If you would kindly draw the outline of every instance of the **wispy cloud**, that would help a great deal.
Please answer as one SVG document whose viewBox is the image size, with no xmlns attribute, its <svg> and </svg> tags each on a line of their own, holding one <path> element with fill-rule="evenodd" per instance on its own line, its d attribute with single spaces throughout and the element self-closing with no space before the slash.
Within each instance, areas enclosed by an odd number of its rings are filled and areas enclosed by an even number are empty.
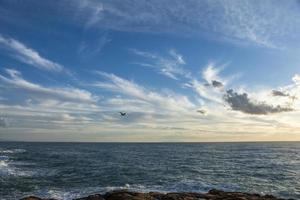
<svg viewBox="0 0 300 200">
<path fill-rule="evenodd" d="M 186 96 L 182 95 L 176 94 L 170 91 L 160 93 L 146 89 L 146 88 L 139 85 L 134 82 L 124 79 L 113 74 L 110 74 L 98 71 L 97 73 L 107 79 L 109 81 L 103 82 L 97 82 L 93 84 L 94 86 L 114 92 L 118 94 L 122 94 L 126 96 L 131 98 L 136 99 L 145 103 L 152 106 L 152 111 L 160 111 L 158 112 L 166 111 L 175 113 L 178 112 L 182 112 L 186 111 L 195 110 L 195 105 Z"/>
<path fill-rule="evenodd" d="M 64 68 L 63 66 L 57 63 L 43 57 L 36 51 L 28 47 L 24 44 L 19 41 L 12 38 L 8 38 L 4 37 L 0 34 L 0 47 L 7 49 L 11 56 L 15 57 L 17 59 L 22 62 L 44 70 L 51 71 L 61 72 Z"/>
<path fill-rule="evenodd" d="M 219 74 L 222 70 L 222 67 L 215 67 L 213 63 L 211 63 L 203 69 L 202 74 L 203 79 L 209 84 L 212 84 L 214 80 L 215 81 L 221 81 L 221 77 L 220 79 Z"/>
<path fill-rule="evenodd" d="M 112 39 L 106 33 L 102 35 L 101 35 L 95 39 L 92 39 L 91 41 L 90 37 L 87 41 L 87 39 L 81 41 L 81 42 L 78 49 L 78 54 L 84 57 L 87 56 L 92 56 L 96 55 L 101 52 L 101 51 L 106 45 L 112 41 Z"/>
<path fill-rule="evenodd" d="M 94 101 L 95 96 L 91 94 L 82 99 L 71 93 L 74 88 L 52 87 L 45 87 L 31 83 L 22 78 L 20 72 L 13 70 L 6 70 L 10 77 L 0 76 L 0 81 L 7 86 L 7 89 L 23 89 L 32 98 L 15 105 L 8 105 L 0 104 L 0 108 L 11 120 L 9 132 L 19 128 L 44 132 L 69 132 L 73 135 L 81 132 L 92 134 L 105 132 L 109 133 L 114 132 L 125 133 L 130 132 L 131 139 L 137 139 L 132 133 L 139 133 L 145 139 L 148 131 L 153 139 L 153 132 L 158 134 L 157 139 L 169 132 L 171 136 L 175 131 L 184 134 L 184 138 L 200 138 L 213 136 L 219 138 L 218 134 L 223 133 L 227 136 L 231 134 L 242 137 L 245 132 L 253 133 L 258 131 L 282 133 L 287 130 L 292 130 L 295 124 L 297 112 L 282 105 L 275 106 L 269 101 L 260 101 L 254 96 L 237 92 L 230 93 L 213 85 L 205 86 L 206 80 L 199 81 L 199 85 L 203 86 L 207 92 L 215 91 L 221 98 L 221 102 L 217 103 L 212 99 L 206 99 L 202 102 L 191 101 L 189 97 L 169 90 L 151 90 L 144 86 L 113 74 L 97 71 L 97 75 L 100 80 L 91 84 L 98 89 L 104 90 L 110 93 L 98 101 Z M 124 119 L 119 117 L 119 111 L 126 111 L 129 115 Z M 278 98 L 269 95 L 272 90 L 268 90 L 269 98 Z M 223 94 L 228 94 L 230 98 L 223 98 Z M 62 94 L 66 91 L 70 92 L 67 96 Z M 219 73 L 219 79 L 225 79 Z M 60 93 L 53 93 L 55 89 Z M 98 137 L 103 139 L 101 133 Z M 291 111 L 287 117 L 287 111 Z M 241 99 L 241 95 L 246 97 Z M 224 107 L 225 103 L 229 106 Z M 77 101 L 73 99 L 81 99 Z"/>
<path fill-rule="evenodd" d="M 126 132 L 138 131 L 142 132 L 154 130 L 165 133 L 177 131 L 188 134 L 184 137 L 203 137 L 203 133 L 215 134 L 224 133 L 229 134 L 233 129 L 236 134 L 243 133 L 247 130 L 277 131 L 283 132 L 294 126 L 298 115 L 297 110 L 300 105 L 288 105 L 289 98 L 278 95 L 273 95 L 271 91 L 280 91 L 285 94 L 300 96 L 299 76 L 295 74 L 290 85 L 272 89 L 248 91 L 230 90 L 231 87 L 240 87 L 232 82 L 231 78 L 223 76 L 222 71 L 225 67 L 208 64 L 201 72 L 201 77 L 197 77 L 188 72 L 190 76 L 178 81 L 187 83 L 186 89 L 192 90 L 184 94 L 179 91 L 167 89 L 152 89 L 138 83 L 113 74 L 99 71 L 95 73 L 98 81 L 92 83 L 93 93 L 82 89 L 71 87 L 54 87 L 37 84 L 23 78 L 21 72 L 11 69 L 5 69 L 7 75 L 0 73 L 0 82 L 6 91 L 13 91 L 18 95 L 22 95 L 20 102 L 0 103 L 0 109 L 10 118 L 9 131 L 19 128 L 23 130 L 47 131 L 54 130 L 74 133 L 83 132 L 95 133 L 120 130 Z M 182 55 L 170 52 L 170 57 L 178 63 L 187 64 Z M 110 93 L 105 95 L 99 100 L 96 95 L 99 89 Z M 124 119 L 119 117 L 118 111 L 126 111 L 129 115 Z M 160 56 L 143 52 L 149 59 L 155 59 Z M 0 119 L 0 126 L 5 127 L 6 122 Z M 176 73 L 179 78 L 185 75 Z"/>
<path fill-rule="evenodd" d="M 268 0 L 259 3 L 259 7 L 256 2 L 249 0 L 236 1 L 224 0 L 211 1 L 207 0 L 200 1 L 194 0 L 187 2 L 183 2 L 179 0 L 174 0 L 152 3 L 143 0 L 139 1 L 131 0 L 124 4 L 123 1 L 90 1 L 81 1 L 77 2 L 81 12 L 87 16 L 86 25 L 118 30 L 127 31 L 171 33 L 179 35 L 197 35 L 220 39 L 237 43 L 248 43 L 271 48 L 280 48 L 297 37 L 300 31 L 300 20 L 299 8 L 298 1 L 276 2 Z"/>
<path fill-rule="evenodd" d="M 200 98 L 204 99 L 207 103 L 213 102 L 222 105 L 224 104 L 223 97 L 223 95 L 224 89 L 234 76 L 228 78 L 220 75 L 221 71 L 224 69 L 224 65 L 217 67 L 213 63 L 209 63 L 206 67 L 204 67 L 202 71 L 202 75 L 201 79 L 194 77 L 191 78 L 188 83 L 184 84 L 188 87 L 191 88 L 198 94 Z"/>
<path fill-rule="evenodd" d="M 143 66 L 150 67 L 156 70 L 161 74 L 173 79 L 177 79 L 180 77 L 190 78 L 191 76 L 190 72 L 184 69 L 185 62 L 183 58 L 184 57 L 175 51 L 177 50 L 173 49 L 169 50 L 168 54 L 170 54 L 166 57 L 165 57 L 152 53 L 135 49 L 131 49 L 130 51 L 137 55 L 141 56 L 147 59 L 146 61 L 141 63 L 136 63 Z"/>
<path fill-rule="evenodd" d="M 27 94 L 30 94 L 35 95 L 33 94 L 64 99 L 71 101 L 92 102 L 94 102 L 98 99 L 89 92 L 85 90 L 75 88 L 63 87 L 59 88 L 55 88 L 45 87 L 38 84 L 32 83 L 24 79 L 23 78 L 20 72 L 12 69 L 6 69 L 6 71 L 9 76 L 10 77 L 6 77 L 2 75 L 0 75 L 0 81 L 5 84 L 9 87 L 10 85 L 10 89 L 19 89 L 27 92 Z"/>
<path fill-rule="evenodd" d="M 84 105 L 80 103 L 73 103 L 73 108 L 68 110 L 68 106 L 61 102 L 59 103 L 60 107 L 58 108 L 54 106 L 47 106 L 37 103 L 33 103 L 29 104 L 19 105 L 6 105 L 0 104 L 1 109 L 9 118 L 9 129 L 20 129 L 24 130 L 29 129 L 33 131 L 37 130 L 42 129 L 42 131 L 50 130 L 54 130 L 59 131 L 63 130 L 67 132 L 71 130 L 75 131 L 77 129 L 86 125 L 96 123 L 100 119 L 93 119 L 91 114 L 97 112 L 97 107 L 89 111 L 82 111 L 82 109 L 76 107 Z"/>
</svg>

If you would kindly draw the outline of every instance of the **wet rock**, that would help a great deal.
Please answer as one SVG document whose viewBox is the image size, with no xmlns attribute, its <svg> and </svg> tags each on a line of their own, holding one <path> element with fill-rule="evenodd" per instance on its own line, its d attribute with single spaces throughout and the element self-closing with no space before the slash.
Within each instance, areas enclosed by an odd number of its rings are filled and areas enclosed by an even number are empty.
<svg viewBox="0 0 300 200">
<path fill-rule="evenodd" d="M 126 190 L 122 190 L 112 191 L 107 193 L 103 195 L 99 194 L 96 194 L 76 199 L 74 200 L 284 200 L 286 199 L 277 198 L 272 195 L 264 195 L 264 196 L 257 194 L 244 193 L 240 192 L 227 192 L 220 190 L 213 189 L 206 193 L 188 193 L 182 192 L 166 193 L 152 192 L 146 193 L 138 192 L 134 192 Z M 32 196 L 21 199 L 22 200 L 51 200 L 49 199 L 43 199 L 33 196 Z"/>
<path fill-rule="evenodd" d="M 44 200 L 38 197 L 33 196 L 29 196 L 29 197 L 22 198 L 21 200 Z"/>
<path fill-rule="evenodd" d="M 196 193 L 168 193 L 163 195 L 159 198 L 156 199 L 160 200 L 198 200 L 205 199 L 205 195 L 204 194 Z"/>
<path fill-rule="evenodd" d="M 79 198 L 73 200 L 105 200 L 101 194 L 93 194 L 95 195 L 90 195 L 87 197 Z"/>
<path fill-rule="evenodd" d="M 155 198 L 148 193 L 130 192 L 132 191 L 123 190 L 119 190 L 121 191 L 113 191 L 105 194 L 104 196 L 105 200 L 156 200 Z"/>
<path fill-rule="evenodd" d="M 269 195 L 262 196 L 258 194 L 254 194 L 238 192 L 227 192 L 219 190 L 213 189 L 212 189 L 205 195 L 209 198 L 207 199 L 218 200 L 256 200 L 283 200 L 285 199 L 276 198 L 275 196 Z"/>
<path fill-rule="evenodd" d="M 34 196 L 29 196 L 21 199 L 22 200 L 57 200 L 55 199 L 49 198 L 51 199 L 45 198 L 41 198 Z"/>
</svg>

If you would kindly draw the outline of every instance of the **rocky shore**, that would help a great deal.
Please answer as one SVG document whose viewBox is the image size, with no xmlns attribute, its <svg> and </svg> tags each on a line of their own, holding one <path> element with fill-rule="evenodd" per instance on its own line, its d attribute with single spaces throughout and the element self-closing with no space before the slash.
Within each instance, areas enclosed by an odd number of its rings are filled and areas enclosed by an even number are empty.
<svg viewBox="0 0 300 200">
<path fill-rule="evenodd" d="M 96 194 L 85 197 L 74 199 L 77 200 L 285 200 L 287 199 L 277 198 L 271 195 L 265 195 L 253 194 L 238 192 L 227 192 L 219 190 L 213 189 L 206 193 L 186 193 L 182 192 L 178 193 L 174 192 L 175 193 L 165 193 L 151 192 L 147 193 L 135 192 L 124 190 L 113 191 L 103 194 Z M 22 200 L 57 200 L 55 199 L 45 199 L 33 196 L 29 196 L 21 199 Z M 288 199 L 291 200 L 293 199 Z"/>
</svg>

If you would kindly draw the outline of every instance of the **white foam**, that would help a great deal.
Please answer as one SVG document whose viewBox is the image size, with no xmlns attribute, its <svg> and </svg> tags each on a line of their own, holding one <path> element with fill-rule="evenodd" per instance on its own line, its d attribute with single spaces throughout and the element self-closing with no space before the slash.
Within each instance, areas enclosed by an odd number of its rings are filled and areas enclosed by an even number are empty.
<svg viewBox="0 0 300 200">
<path fill-rule="evenodd" d="M 0 150 L 0 153 L 7 154 L 22 153 L 26 152 L 26 150 L 24 149 L 7 149 L 3 150 Z"/>
<path fill-rule="evenodd" d="M 78 196 L 75 194 L 71 192 L 67 192 L 55 190 L 50 190 L 47 192 L 50 197 L 50 198 L 66 200 L 69 199 L 77 198 Z"/>
<path fill-rule="evenodd" d="M 0 168 L 3 168 L 8 166 L 8 163 L 6 161 L 2 160 L 0 162 Z"/>
<path fill-rule="evenodd" d="M 13 153 L 13 151 L 11 150 L 1 150 L 0 153 Z"/>
<path fill-rule="evenodd" d="M 32 173 L 24 171 L 16 167 L 17 165 L 21 165 L 19 164 L 21 163 L 15 162 L 7 155 L 0 155 L 0 175 L 3 176 L 26 176 L 24 177 L 32 176 Z"/>
<path fill-rule="evenodd" d="M 13 153 L 24 153 L 27 151 L 24 149 L 7 149 L 3 150 L 0 150 L 0 153 L 10 154 Z"/>
<path fill-rule="evenodd" d="M 68 190 L 63 190 L 55 188 L 49 188 L 45 190 L 43 190 L 37 191 L 38 196 L 57 199 L 66 200 L 88 196 L 92 194 L 100 193 L 103 194 L 110 191 L 123 189 L 127 189 L 133 191 L 145 192 L 154 191 L 150 189 L 147 190 L 145 186 L 137 184 L 129 185 L 131 184 L 126 184 L 123 186 L 117 186 L 97 187 L 77 188 L 71 188 Z"/>
<path fill-rule="evenodd" d="M 15 174 L 15 173 L 14 169 L 9 166 L 9 164 L 8 160 L 0 160 L 0 174 L 3 175 L 11 175 Z"/>
<path fill-rule="evenodd" d="M 161 186 L 155 186 L 147 187 L 143 185 L 139 184 L 129 184 L 127 183 L 123 186 L 109 186 L 101 188 L 99 191 L 103 193 L 115 190 L 122 190 L 124 189 L 132 191 L 143 192 L 157 191 L 158 192 L 166 192 L 161 189 Z"/>
</svg>

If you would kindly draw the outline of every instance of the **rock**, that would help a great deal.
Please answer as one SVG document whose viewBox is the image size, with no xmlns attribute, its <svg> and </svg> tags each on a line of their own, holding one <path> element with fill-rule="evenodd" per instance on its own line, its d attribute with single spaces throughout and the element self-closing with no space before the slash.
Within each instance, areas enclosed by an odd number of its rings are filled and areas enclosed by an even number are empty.
<svg viewBox="0 0 300 200">
<path fill-rule="evenodd" d="M 45 198 L 41 198 L 34 196 L 29 196 L 21 199 L 22 200 L 57 200 L 55 199 L 49 198 L 51 199 Z"/>
<path fill-rule="evenodd" d="M 206 196 L 205 195 L 198 193 L 168 193 L 163 195 L 162 194 L 161 198 L 157 198 L 157 199 L 162 200 L 197 200 L 202 199 Z"/>
<path fill-rule="evenodd" d="M 29 196 L 29 197 L 22 198 L 21 200 L 44 200 L 38 197 L 33 196 Z"/>
<path fill-rule="evenodd" d="M 90 195 L 87 197 L 79 198 L 73 200 L 105 200 L 102 196 L 101 194 L 93 194 L 95 195 Z"/>
<path fill-rule="evenodd" d="M 113 191 L 105 194 L 104 196 L 105 200 L 155 200 L 155 198 L 148 193 L 131 192 L 126 190 L 121 190 L 117 191 Z"/>
<path fill-rule="evenodd" d="M 108 192 L 104 195 L 98 194 L 91 195 L 89 196 L 76 199 L 74 200 L 285 200 L 276 197 L 272 195 L 264 195 L 264 196 L 257 194 L 244 193 L 240 192 L 227 192 L 220 190 L 213 189 L 206 193 L 190 193 L 180 192 L 166 193 L 152 192 L 146 193 L 138 192 L 134 192 L 126 190 L 119 190 Z M 30 196 L 20 200 L 52 200 L 50 199 L 43 199 L 38 197 Z M 291 200 L 293 199 L 288 199 Z"/>
</svg>

